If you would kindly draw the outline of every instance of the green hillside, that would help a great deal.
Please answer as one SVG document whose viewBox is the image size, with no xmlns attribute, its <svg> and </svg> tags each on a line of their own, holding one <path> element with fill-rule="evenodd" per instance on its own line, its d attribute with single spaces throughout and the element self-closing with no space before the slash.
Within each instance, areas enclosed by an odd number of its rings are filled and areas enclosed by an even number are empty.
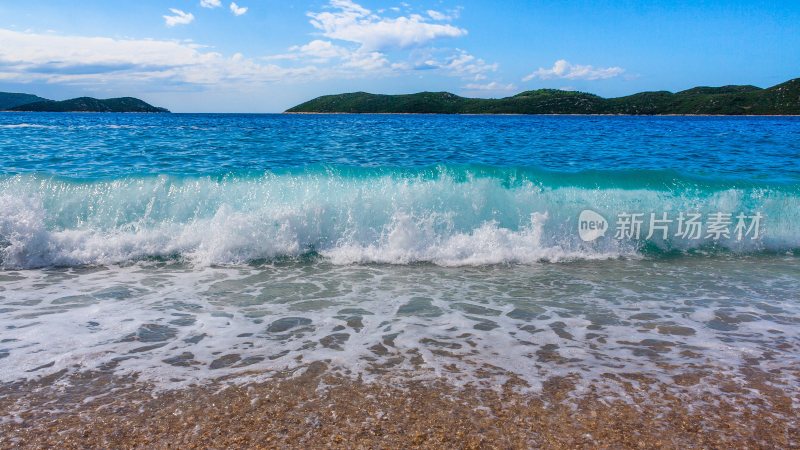
<svg viewBox="0 0 800 450">
<path fill-rule="evenodd" d="M 523 92 L 511 97 L 496 99 L 479 99 L 462 97 L 446 92 L 428 92 L 400 95 L 379 95 L 362 92 L 322 96 L 289 109 L 287 113 L 428 113 L 451 114 L 609 114 L 642 115 L 694 114 L 725 115 L 800 115 L 800 79 L 795 79 L 767 89 L 746 85 L 742 86 L 698 87 L 674 93 L 666 91 L 644 92 L 617 98 L 604 98 L 589 93 L 544 89 Z"/>
<path fill-rule="evenodd" d="M 22 93 L 14 93 L 0 92 L 0 111 L 5 110 L 26 104 L 43 101 L 48 100 L 35 95 Z"/>
<path fill-rule="evenodd" d="M 165 113 L 170 111 L 163 108 L 155 107 L 141 100 L 130 97 L 115 98 L 102 100 L 89 97 L 82 97 L 73 99 L 61 101 L 54 101 L 48 100 L 25 104 L 8 109 L 14 111 L 49 112 L 127 112 L 150 113 Z"/>
</svg>

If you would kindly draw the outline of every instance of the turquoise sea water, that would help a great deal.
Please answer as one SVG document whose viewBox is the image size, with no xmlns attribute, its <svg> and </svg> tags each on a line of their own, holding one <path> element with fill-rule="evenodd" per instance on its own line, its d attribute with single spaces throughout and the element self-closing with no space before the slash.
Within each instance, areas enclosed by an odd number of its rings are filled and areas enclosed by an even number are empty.
<svg viewBox="0 0 800 450">
<path fill-rule="evenodd" d="M 797 368 L 800 345 L 800 118 L 496 116 L 16 114 L 0 114 L 0 382 L 86 367 L 135 372 L 160 381 L 182 382 L 254 368 L 270 371 L 322 358 L 354 374 L 394 368 L 469 382 L 475 369 L 492 365 L 500 377 L 512 371 L 535 386 L 551 375 L 578 373 L 588 381 L 603 379 L 606 372 L 643 371 L 669 378 L 663 363 L 712 367 L 738 377 L 745 363 L 766 371 Z M 582 236 L 581 213 L 587 210 L 606 221 L 604 235 Z M 694 216 L 698 229 L 687 233 L 688 219 Z M 787 374 L 784 387 L 797 388 L 796 380 Z M 639 218 L 639 230 L 628 227 Z"/>
</svg>

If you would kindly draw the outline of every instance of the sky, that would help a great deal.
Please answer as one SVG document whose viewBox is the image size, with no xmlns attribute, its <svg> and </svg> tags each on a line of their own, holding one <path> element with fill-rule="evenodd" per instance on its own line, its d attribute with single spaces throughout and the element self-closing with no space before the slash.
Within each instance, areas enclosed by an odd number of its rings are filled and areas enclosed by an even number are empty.
<svg viewBox="0 0 800 450">
<path fill-rule="evenodd" d="M 378 1 L 362 0 L 275 1 L 271 0 L 138 0 L 134 2 L 99 0 L 0 0 L 0 91 L 32 93 L 57 100 L 86 95 L 102 98 L 133 96 L 177 112 L 279 112 L 320 95 L 356 91 L 391 94 L 441 90 L 472 97 L 504 97 L 528 90 L 546 88 L 586 91 L 610 98 L 650 90 L 678 91 L 696 86 L 747 84 L 768 87 L 800 76 L 800 1 L 689 0 L 681 1 L 578 0 L 570 1 L 538 0 L 517 1 L 435 0 Z"/>
</svg>

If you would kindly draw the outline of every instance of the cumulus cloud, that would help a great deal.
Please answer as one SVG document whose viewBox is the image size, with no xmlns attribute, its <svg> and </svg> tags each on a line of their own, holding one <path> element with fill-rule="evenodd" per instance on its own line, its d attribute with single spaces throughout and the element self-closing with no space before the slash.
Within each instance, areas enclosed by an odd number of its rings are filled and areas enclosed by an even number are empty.
<svg viewBox="0 0 800 450">
<path fill-rule="evenodd" d="M 449 20 L 452 18 L 448 15 L 435 10 L 428 10 L 426 12 L 431 19 L 438 21 L 444 21 Z"/>
<path fill-rule="evenodd" d="M 289 47 L 289 53 L 269 56 L 264 59 L 269 60 L 307 61 L 316 64 L 323 64 L 332 63 L 326 72 L 327 76 L 334 75 L 347 76 L 357 74 L 353 72 L 369 73 L 376 76 L 381 69 L 396 67 L 398 65 L 392 65 L 384 54 L 380 52 L 367 52 L 356 49 L 352 50 L 324 40 L 315 40 L 303 45 Z"/>
<path fill-rule="evenodd" d="M 200 6 L 206 8 L 216 8 L 221 6 L 221 0 L 201 0 L 200 2 Z"/>
<path fill-rule="evenodd" d="M 243 15 L 248 12 L 248 8 L 246 7 L 241 7 L 234 2 L 231 2 L 229 6 L 229 7 L 231 11 L 235 16 L 239 16 Z"/>
<path fill-rule="evenodd" d="M 417 14 L 395 17 L 387 17 L 378 15 L 350 0 L 331 0 L 326 11 L 308 13 L 312 26 L 321 31 L 322 35 L 328 38 L 359 44 L 363 51 L 379 51 L 394 47 L 401 48 L 423 44 L 442 37 L 460 37 L 467 34 L 467 30 L 448 24 L 431 23 L 424 17 Z"/>
<path fill-rule="evenodd" d="M 464 50 L 429 45 L 435 40 L 463 36 L 467 31 L 449 24 L 431 23 L 432 18 L 400 12 L 373 12 L 350 0 L 331 0 L 321 11 L 307 13 L 310 24 L 317 32 L 313 40 L 287 48 L 287 53 L 251 58 L 238 53 L 227 56 L 192 42 L 148 39 L 117 39 L 104 37 L 66 36 L 50 33 L 24 33 L 0 28 L 0 78 L 17 82 L 41 82 L 79 84 L 102 84 L 149 83 L 198 85 L 260 83 L 276 81 L 303 81 L 336 78 L 395 76 L 428 69 L 439 75 L 458 77 L 475 86 L 482 85 L 486 90 L 503 86 L 485 82 L 499 67 Z M 177 9 L 170 9 L 172 15 L 164 17 L 168 26 L 191 23 L 195 16 Z M 224 0 L 199 0 L 202 7 L 216 7 Z M 246 9 L 231 2 L 231 12 Z"/>
<path fill-rule="evenodd" d="M 503 84 L 495 81 L 483 84 L 471 83 L 464 86 L 464 88 L 470 90 L 493 91 L 511 91 L 517 88 L 514 84 Z"/>
<path fill-rule="evenodd" d="M 466 51 L 459 49 L 452 51 L 444 51 L 438 48 L 437 50 L 426 52 L 423 56 L 419 57 L 413 65 L 413 70 L 436 70 L 446 75 L 458 77 L 473 81 L 479 81 L 487 79 L 490 73 L 497 71 L 498 65 L 495 63 L 490 64 L 482 59 L 478 58 Z"/>
<path fill-rule="evenodd" d="M 562 59 L 555 62 L 552 68 L 540 68 L 523 78 L 523 81 L 529 81 L 535 79 L 547 80 L 552 79 L 587 80 L 595 80 L 612 78 L 620 75 L 624 72 L 623 68 L 617 66 L 604 68 L 587 65 L 572 64 Z"/>
<path fill-rule="evenodd" d="M 463 50 L 459 50 L 458 52 L 448 58 L 440 67 L 454 74 L 459 76 L 471 78 L 477 81 L 485 79 L 488 72 L 495 72 L 498 68 L 497 63 L 491 64 L 487 63 L 482 59 L 478 58 Z"/>
<path fill-rule="evenodd" d="M 169 11 L 174 15 L 164 15 L 163 17 L 167 26 L 172 27 L 178 25 L 185 25 L 189 24 L 194 21 L 194 15 L 175 8 L 170 8 Z"/>
<path fill-rule="evenodd" d="M 310 57 L 324 62 L 334 58 L 342 58 L 347 56 L 350 52 L 344 48 L 336 45 L 329 41 L 321 40 L 313 40 L 307 44 L 300 46 L 294 46 L 289 49 L 297 55 L 301 55 Z"/>
<path fill-rule="evenodd" d="M 385 55 L 379 52 L 353 52 L 348 55 L 342 65 L 343 68 L 350 68 L 369 73 L 374 73 L 380 70 L 390 67 L 391 65 Z"/>
<path fill-rule="evenodd" d="M 261 63 L 238 54 L 228 57 L 195 44 L 171 40 L 119 39 L 100 37 L 66 36 L 51 34 L 24 33 L 0 28 L 0 78 L 11 81 L 22 82 L 42 81 L 51 83 L 90 84 L 151 82 L 155 80 L 200 85 L 261 83 L 316 76 L 319 69 L 309 66 L 287 68 Z"/>
<path fill-rule="evenodd" d="M 330 0 L 323 11 L 307 13 L 311 24 L 326 39 L 315 39 L 306 44 L 289 47 L 287 53 L 268 56 L 266 60 L 281 60 L 297 62 L 305 61 L 317 64 L 328 64 L 328 72 L 344 76 L 367 76 L 396 75 L 420 70 L 431 69 L 445 75 L 460 77 L 472 81 L 478 81 L 486 78 L 486 74 L 497 70 L 497 65 L 488 63 L 462 50 L 457 49 L 433 48 L 423 45 L 440 38 L 466 36 L 466 30 L 450 25 L 436 24 L 419 15 L 392 17 L 384 15 L 385 10 L 372 11 L 351 0 Z M 428 12 L 431 20 L 446 18 L 433 12 Z"/>
</svg>

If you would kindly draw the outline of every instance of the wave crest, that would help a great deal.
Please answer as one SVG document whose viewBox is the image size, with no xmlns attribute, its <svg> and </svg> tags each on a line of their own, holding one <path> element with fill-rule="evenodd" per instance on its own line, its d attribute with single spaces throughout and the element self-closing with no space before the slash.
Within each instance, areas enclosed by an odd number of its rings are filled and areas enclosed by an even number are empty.
<svg viewBox="0 0 800 450">
<path fill-rule="evenodd" d="M 735 252 L 788 251 L 800 248 L 800 197 L 792 190 L 763 187 L 706 187 L 683 181 L 672 186 L 651 188 L 645 186 L 597 187 L 541 183 L 531 178 L 515 178 L 513 173 L 498 171 L 479 173 L 442 171 L 413 174 L 309 172 L 237 177 L 147 177 L 88 182 L 37 176 L 16 176 L 0 179 L 0 264 L 6 268 L 21 268 L 122 263 L 147 258 L 180 258 L 202 265 L 247 263 L 251 261 L 316 254 L 335 264 L 370 263 L 406 264 L 424 262 L 446 265 L 475 265 L 641 256 L 643 249 L 688 251 L 709 248 Z M 710 240 L 624 241 L 608 237 L 589 244 L 579 240 L 576 220 L 581 210 L 591 208 L 610 218 L 623 211 L 761 212 L 765 217 L 764 237 L 758 241 Z"/>
</svg>

